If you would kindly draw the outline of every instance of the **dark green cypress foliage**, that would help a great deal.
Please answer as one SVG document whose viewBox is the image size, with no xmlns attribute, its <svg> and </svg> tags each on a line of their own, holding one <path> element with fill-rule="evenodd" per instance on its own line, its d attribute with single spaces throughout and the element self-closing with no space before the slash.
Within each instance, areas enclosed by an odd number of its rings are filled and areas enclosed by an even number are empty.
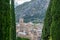
<svg viewBox="0 0 60 40">
<path fill-rule="evenodd" d="M 14 7 L 14 0 L 11 0 L 11 10 L 12 14 L 11 12 L 13 18 L 12 19 L 13 28 L 12 31 L 13 29 L 12 34 L 13 36 L 12 37 L 13 40 L 16 40 L 16 33 L 15 29 L 16 31 L 15 22 L 15 14 L 14 10 L 15 12 Z M 13 35 L 13 34 L 14 34 L 15 35 Z"/>
<path fill-rule="evenodd" d="M 15 33 L 15 20 L 14 11 L 13 7 L 14 9 L 13 5 L 14 7 L 13 3 L 11 6 L 10 1 L 11 0 L 0 0 L 0 40 L 15 40 L 16 36 L 15 35 L 16 31 Z"/>
<path fill-rule="evenodd" d="M 48 17 L 47 15 L 48 15 L 48 12 L 47 11 L 46 18 L 45 18 L 44 28 L 43 28 L 43 33 L 42 35 L 44 40 L 49 40 L 47 36 L 50 33 L 50 40 L 60 40 L 60 0 L 51 0 L 51 2 L 50 3 L 51 4 L 48 9 L 50 9 L 50 14 L 49 15 L 51 14 L 51 18 Z M 47 19 L 51 19 L 50 23 L 49 21 L 46 21 Z M 51 31 L 47 32 L 48 29 Z M 46 25 L 50 25 L 50 26 L 46 26 Z M 49 10 L 48 11 L 49 11 Z M 47 23 L 46 22 L 47 22 Z M 48 23 L 49 22 L 49 23 Z M 48 24 L 47 23 L 48 23 Z M 47 34 L 48 33 L 48 34 Z"/>
<path fill-rule="evenodd" d="M 50 28 L 52 20 L 51 9 L 51 7 L 52 1 L 50 0 L 50 3 L 47 10 L 45 19 L 44 20 L 44 24 L 42 32 L 42 39 L 45 40 L 49 40 L 50 34 Z"/>
<path fill-rule="evenodd" d="M 53 10 L 51 11 L 52 17 L 52 21 L 51 28 L 49 29 L 51 29 L 50 33 L 51 31 L 51 40 L 60 40 L 60 0 L 53 0 L 51 9 Z"/>
</svg>

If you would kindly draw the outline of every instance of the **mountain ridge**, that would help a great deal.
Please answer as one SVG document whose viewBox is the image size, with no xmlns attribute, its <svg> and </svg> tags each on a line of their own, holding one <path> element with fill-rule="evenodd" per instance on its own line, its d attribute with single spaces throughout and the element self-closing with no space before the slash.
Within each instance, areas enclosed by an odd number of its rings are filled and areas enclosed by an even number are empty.
<svg viewBox="0 0 60 40">
<path fill-rule="evenodd" d="M 34 20 L 38 20 L 43 21 L 45 16 L 45 13 L 47 9 L 47 1 L 45 0 L 32 0 L 32 1 L 24 3 L 25 4 L 20 5 L 15 8 L 16 20 L 17 23 L 19 20 L 19 18 L 24 18 L 24 21 L 27 22 L 32 21 L 33 23 Z"/>
</svg>

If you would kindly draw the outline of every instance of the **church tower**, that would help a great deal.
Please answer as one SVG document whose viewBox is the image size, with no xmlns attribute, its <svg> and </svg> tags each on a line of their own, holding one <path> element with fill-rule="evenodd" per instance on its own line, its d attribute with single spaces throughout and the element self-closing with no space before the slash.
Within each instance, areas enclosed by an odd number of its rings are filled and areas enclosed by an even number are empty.
<svg viewBox="0 0 60 40">
<path fill-rule="evenodd" d="M 19 19 L 20 28 L 20 32 L 23 32 L 24 30 L 24 19 L 22 18 Z"/>
</svg>

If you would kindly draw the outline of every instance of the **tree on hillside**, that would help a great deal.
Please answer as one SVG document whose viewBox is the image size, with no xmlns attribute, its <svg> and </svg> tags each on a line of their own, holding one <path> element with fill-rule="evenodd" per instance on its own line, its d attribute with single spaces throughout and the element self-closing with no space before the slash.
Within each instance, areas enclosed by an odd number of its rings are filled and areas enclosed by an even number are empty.
<svg viewBox="0 0 60 40">
<path fill-rule="evenodd" d="M 13 0 L 6 0 L 0 0 L 0 40 L 16 40 L 16 35 L 15 37 L 16 33 L 15 28 L 16 30 L 15 25 L 15 16 L 14 11 L 14 7 L 13 2 L 14 4 Z M 10 2 L 10 1 L 11 1 L 11 5 Z"/>
</svg>

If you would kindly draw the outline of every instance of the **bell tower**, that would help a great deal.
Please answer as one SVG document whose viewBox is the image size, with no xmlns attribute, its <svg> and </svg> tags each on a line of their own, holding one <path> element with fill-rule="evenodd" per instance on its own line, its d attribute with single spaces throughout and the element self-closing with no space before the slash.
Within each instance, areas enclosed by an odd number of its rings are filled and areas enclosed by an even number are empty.
<svg viewBox="0 0 60 40">
<path fill-rule="evenodd" d="M 22 18 L 19 19 L 20 28 L 20 32 L 23 32 L 24 30 L 24 19 Z"/>
</svg>

